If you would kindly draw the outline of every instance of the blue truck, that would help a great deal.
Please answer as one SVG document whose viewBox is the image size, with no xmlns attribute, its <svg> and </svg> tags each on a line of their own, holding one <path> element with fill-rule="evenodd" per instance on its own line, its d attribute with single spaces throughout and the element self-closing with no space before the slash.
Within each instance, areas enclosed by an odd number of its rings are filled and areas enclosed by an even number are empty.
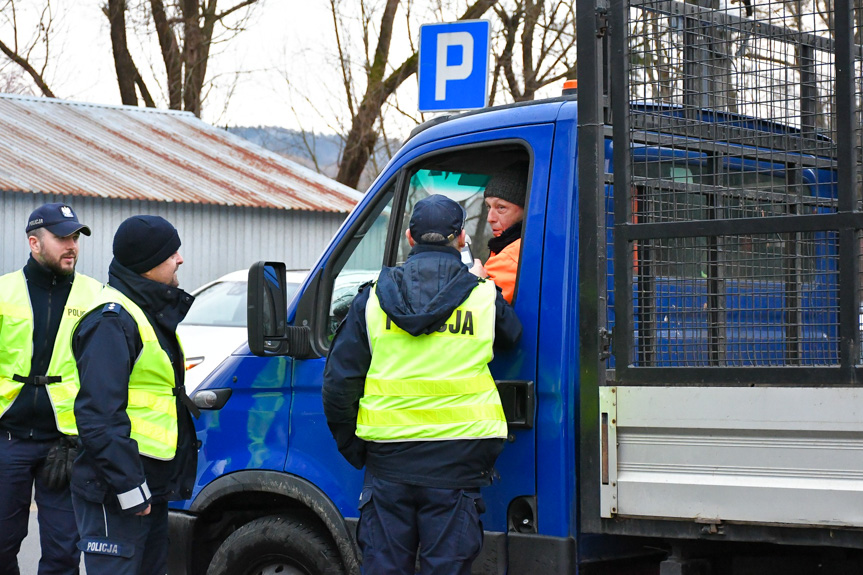
<svg viewBox="0 0 863 575">
<path fill-rule="evenodd" d="M 474 254 L 483 259 L 487 230 L 482 193 L 489 176 L 517 162 L 529 165 L 526 210 L 514 307 L 525 328 L 518 349 L 496 356 L 492 364 L 510 430 L 493 485 L 485 489 L 485 544 L 473 573 L 575 574 L 837 573 L 863 570 L 863 368 L 861 364 L 861 213 L 858 90 L 845 71 L 859 65 L 860 49 L 841 25 L 826 37 L 765 22 L 752 26 L 756 14 L 687 3 L 619 1 L 608 11 L 601 3 L 581 2 L 578 93 L 439 118 L 418 127 L 375 180 L 290 301 L 284 296 L 283 264 L 259 261 L 249 273 L 249 345 L 236 350 L 198 389 L 200 455 L 194 496 L 171 509 L 172 574 L 361 573 L 361 561 L 354 538 L 363 475 L 342 459 L 326 425 L 321 402 L 322 374 L 331 340 L 358 286 L 375 278 L 382 265 L 403 263 L 409 250 L 404 234 L 413 204 L 431 194 L 444 194 L 464 205 Z M 757 46 L 760 37 L 789 46 L 799 67 L 751 81 L 734 59 Z"/>
</svg>

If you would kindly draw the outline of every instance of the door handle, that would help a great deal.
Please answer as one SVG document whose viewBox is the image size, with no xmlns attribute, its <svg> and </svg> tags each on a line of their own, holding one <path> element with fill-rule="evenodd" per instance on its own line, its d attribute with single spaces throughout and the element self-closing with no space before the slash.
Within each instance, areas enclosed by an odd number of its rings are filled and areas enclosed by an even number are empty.
<svg viewBox="0 0 863 575">
<path fill-rule="evenodd" d="M 535 401 L 534 382 L 522 380 L 495 380 L 508 426 L 514 429 L 531 429 L 534 423 Z"/>
</svg>

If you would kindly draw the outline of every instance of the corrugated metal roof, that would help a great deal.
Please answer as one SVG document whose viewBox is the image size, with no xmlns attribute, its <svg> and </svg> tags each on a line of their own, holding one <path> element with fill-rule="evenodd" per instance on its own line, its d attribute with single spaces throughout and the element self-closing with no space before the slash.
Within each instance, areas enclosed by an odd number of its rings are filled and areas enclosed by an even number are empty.
<svg viewBox="0 0 863 575">
<path fill-rule="evenodd" d="M 129 106 L 108 106 L 51 99 L 0 94 L 0 189 L 9 191 L 157 201 L 336 212 L 349 212 L 362 197 L 361 193 L 230 133 L 207 124 L 190 113 Z"/>
</svg>

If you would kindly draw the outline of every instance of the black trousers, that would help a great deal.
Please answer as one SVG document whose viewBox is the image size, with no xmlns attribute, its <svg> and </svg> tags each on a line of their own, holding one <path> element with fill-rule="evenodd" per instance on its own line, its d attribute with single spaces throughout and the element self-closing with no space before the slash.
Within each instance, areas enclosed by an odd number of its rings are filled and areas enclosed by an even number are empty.
<svg viewBox="0 0 863 575">
<path fill-rule="evenodd" d="M 22 542 L 27 534 L 31 500 L 34 484 L 42 554 L 38 569 L 38 575 L 70 575 L 78 573 L 80 554 L 76 546 L 78 536 L 69 487 L 56 490 L 49 489 L 38 474 L 54 441 L 44 441 L 11 437 L 6 431 L 0 435 L 0 575 L 19 575 L 17 556 Z"/>
<path fill-rule="evenodd" d="M 381 480 L 367 473 L 360 503 L 360 517 L 357 539 L 363 555 L 363 575 L 413 575 L 419 552 L 420 574 L 425 575 L 469 575 L 472 564 L 482 548 L 483 530 L 478 511 L 484 508 L 479 490 L 447 489 L 423 487 Z"/>
<path fill-rule="evenodd" d="M 168 512 L 167 503 L 152 504 L 149 515 L 141 516 L 120 513 L 118 509 L 84 500 L 73 493 L 72 501 L 81 538 L 78 546 L 84 554 L 84 561 L 87 575 L 165 575 L 167 571 L 168 531 Z"/>
</svg>

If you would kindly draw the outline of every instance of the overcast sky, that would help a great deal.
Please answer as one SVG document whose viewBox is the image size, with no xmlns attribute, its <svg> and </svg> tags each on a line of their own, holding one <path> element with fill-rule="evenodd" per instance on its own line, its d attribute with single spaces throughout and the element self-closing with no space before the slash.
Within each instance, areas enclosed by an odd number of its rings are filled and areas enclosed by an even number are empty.
<svg viewBox="0 0 863 575">
<path fill-rule="evenodd" d="M 216 47 L 208 69 L 208 77 L 215 85 L 205 101 L 203 120 L 218 125 L 273 125 L 296 128 L 301 122 L 305 128 L 329 132 L 342 110 L 343 90 L 334 56 L 332 22 L 328 0 L 263 0 L 252 13 L 247 30 L 227 43 Z M 53 58 L 46 75 L 53 90 L 60 98 L 108 104 L 120 104 L 110 43 L 108 22 L 101 9 L 106 0 L 54 0 L 53 4 L 61 16 L 52 47 Z M 143 76 L 151 76 L 149 70 L 152 65 L 162 75 L 163 66 L 154 39 L 149 57 L 136 48 L 130 35 L 130 49 Z M 19 22 L 26 21 L 27 3 L 39 4 L 41 0 L 18 0 Z M 406 54 L 406 37 L 394 40 L 393 52 Z M 151 92 L 163 92 L 150 77 L 148 82 Z M 0 28 L 0 36 L 9 44 L 9 30 Z M 415 78 L 406 82 L 407 92 L 415 91 Z M 234 0 L 220 0 L 220 8 L 232 7 Z M 312 111 L 306 100 L 311 100 L 319 112 Z M 416 102 L 405 106 L 416 111 Z"/>
</svg>

